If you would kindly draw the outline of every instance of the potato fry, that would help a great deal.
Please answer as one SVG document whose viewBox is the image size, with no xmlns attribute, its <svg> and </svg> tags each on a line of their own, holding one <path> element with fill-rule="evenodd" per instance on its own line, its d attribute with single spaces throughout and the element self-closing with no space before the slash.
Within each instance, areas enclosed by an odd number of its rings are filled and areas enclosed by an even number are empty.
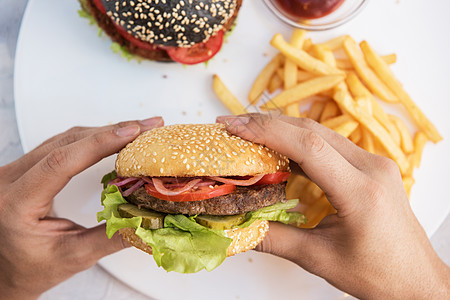
<svg viewBox="0 0 450 300">
<path fill-rule="evenodd" d="M 265 103 L 259 108 L 266 110 L 276 109 L 287 105 L 291 103 L 300 101 L 306 98 L 331 88 L 340 82 L 344 81 L 344 77 L 340 75 L 330 75 L 316 78 L 300 83 L 294 87 L 290 89 L 286 90 L 275 96 L 272 100 Z"/>
<path fill-rule="evenodd" d="M 297 49 L 289 44 L 285 41 L 281 34 L 276 34 L 271 41 L 271 45 L 279 50 L 284 55 L 289 59 L 295 63 L 302 69 L 310 72 L 317 75 L 329 75 L 338 74 L 345 75 L 344 72 L 336 68 L 332 67 L 313 57 L 306 52 L 300 49 Z"/>
<path fill-rule="evenodd" d="M 336 59 L 336 64 L 337 68 L 345 70 L 353 70 L 353 64 L 347 59 Z"/>
<path fill-rule="evenodd" d="M 363 128 L 362 131 L 361 145 L 363 149 L 373 154 L 375 154 L 376 153 L 375 146 L 372 134 L 371 134 L 367 128 Z"/>
<path fill-rule="evenodd" d="M 414 150 L 414 146 L 412 138 L 408 128 L 402 120 L 396 116 L 392 115 L 389 115 L 390 120 L 394 123 L 398 130 L 400 134 L 401 140 L 401 146 L 403 150 L 406 154 L 411 154 Z"/>
<path fill-rule="evenodd" d="M 316 77 L 315 75 L 301 70 L 298 70 L 297 73 L 297 78 L 298 82 L 302 82 L 313 78 Z"/>
<path fill-rule="evenodd" d="M 272 78 L 269 83 L 268 89 L 269 93 L 273 93 L 277 90 L 283 87 L 283 79 L 275 73 L 272 77 Z"/>
<path fill-rule="evenodd" d="M 343 42 L 350 36 L 348 35 L 343 35 L 329 40 L 325 42 L 317 44 L 318 45 L 322 46 L 326 46 L 328 48 L 332 51 L 334 51 L 340 48 L 342 48 L 343 44 Z"/>
<path fill-rule="evenodd" d="M 397 79 L 389 67 L 371 47 L 365 40 L 360 45 L 368 63 L 378 75 L 394 93 L 405 107 L 419 128 L 427 135 L 429 139 L 436 143 L 442 140 L 442 137 L 436 128 L 431 122 L 413 101 L 407 92 L 403 88 L 402 84 Z"/>
<path fill-rule="evenodd" d="M 249 103 L 253 105 L 256 104 L 263 93 L 268 87 L 270 81 L 274 73 L 280 66 L 284 59 L 282 55 L 278 54 L 271 60 L 257 77 L 250 90 L 248 97 Z"/>
<path fill-rule="evenodd" d="M 246 109 L 229 90 L 222 81 L 217 75 L 213 75 L 213 89 L 215 93 L 221 101 L 228 109 L 232 114 L 236 115 L 248 113 Z"/>
<path fill-rule="evenodd" d="M 362 137 L 362 131 L 361 126 L 358 126 L 350 135 L 348 138 L 355 144 L 357 144 L 361 141 Z"/>
<path fill-rule="evenodd" d="M 332 67 L 336 67 L 336 60 L 333 54 L 333 53 L 328 47 L 319 45 L 313 45 L 310 50 L 311 52 L 314 56 L 328 65 Z"/>
<path fill-rule="evenodd" d="M 396 63 L 397 59 L 397 55 L 395 53 L 391 53 L 393 54 L 385 55 L 381 56 L 381 57 L 387 64 L 391 65 L 395 63 Z"/>
<path fill-rule="evenodd" d="M 288 104 L 285 108 L 284 106 L 284 114 L 288 116 L 300 118 L 300 110 L 299 103 L 293 103 L 289 105 Z"/>
<path fill-rule="evenodd" d="M 361 109 L 365 110 L 368 114 L 373 115 L 373 108 L 371 99 L 366 97 L 357 97 L 355 100 L 357 104 Z"/>
<path fill-rule="evenodd" d="M 322 125 L 327 127 L 331 129 L 333 129 L 345 123 L 350 122 L 355 120 L 350 116 L 351 115 L 345 114 L 332 118 L 328 119 L 325 121 L 321 122 Z M 320 103 L 322 102 L 317 102 Z"/>
<path fill-rule="evenodd" d="M 308 118 L 309 118 L 318 122 L 319 120 L 326 103 L 327 102 L 323 101 L 318 100 L 314 102 L 313 103 L 308 114 Z"/>
<path fill-rule="evenodd" d="M 276 73 L 280 78 L 284 79 L 284 66 L 280 66 L 282 67 L 277 68 Z"/>
<path fill-rule="evenodd" d="M 427 137 L 426 136 L 423 132 L 420 131 L 416 133 L 414 139 L 414 149 L 415 147 L 414 157 L 413 161 L 414 167 L 420 167 L 422 154 L 423 152 L 424 147 L 427 141 Z"/>
<path fill-rule="evenodd" d="M 332 129 L 335 131 L 339 134 L 347 138 L 356 130 L 359 125 L 359 123 L 355 121 L 348 121 Z"/>
<path fill-rule="evenodd" d="M 284 70 L 284 88 L 287 89 L 291 88 L 297 84 L 298 80 L 297 75 L 298 75 L 297 70 L 298 70 L 297 66 L 294 62 L 289 59 L 286 59 Z M 299 29 L 294 29 L 291 38 L 290 44 L 295 48 L 302 49 L 306 36 L 306 31 Z"/>
<path fill-rule="evenodd" d="M 394 141 L 385 128 L 373 117 L 364 111 L 359 108 L 354 106 L 354 101 L 350 95 L 350 94 L 344 91 L 337 91 L 334 96 L 334 98 L 339 105 L 341 109 L 349 113 L 354 119 L 360 123 L 372 133 L 375 139 L 377 139 L 380 143 L 385 149 L 389 155 L 397 164 L 401 170 L 402 174 L 407 172 L 409 167 L 409 163 L 406 158 L 403 152 L 400 148 Z"/>
<path fill-rule="evenodd" d="M 404 179 L 403 177 L 403 182 L 405 190 L 408 196 L 409 199 L 411 191 L 413 184 L 414 186 L 415 181 L 412 177 L 405 177 Z"/>
<path fill-rule="evenodd" d="M 324 108 L 320 118 L 319 121 L 321 123 L 327 120 L 335 117 L 339 115 L 340 113 L 340 111 L 337 105 L 333 100 L 327 102 Z"/>
<path fill-rule="evenodd" d="M 303 50 L 307 52 L 308 52 L 313 44 L 311 38 L 309 38 L 305 40 L 303 46 Z"/>
<path fill-rule="evenodd" d="M 390 134 L 396 143 L 400 146 L 400 136 L 397 129 L 392 123 L 382 107 L 376 100 L 367 88 L 362 83 L 354 72 L 349 72 L 347 75 L 346 82 L 349 88 L 351 93 L 355 98 L 364 97 L 370 98 L 372 106 L 373 114 L 375 118 Z"/>
<path fill-rule="evenodd" d="M 367 64 L 361 51 L 358 47 L 353 39 L 349 37 L 344 42 L 344 48 L 354 68 L 358 74 L 373 93 L 383 100 L 390 103 L 395 103 L 399 101 L 392 91 L 388 88 Z"/>
<path fill-rule="evenodd" d="M 351 62 L 347 59 L 336 59 L 336 66 L 340 69 L 348 70 L 352 70 L 353 68 L 353 66 Z M 392 54 L 381 56 L 381 57 L 386 63 L 390 65 L 395 63 L 397 59 L 397 57 L 395 53 L 393 54 Z"/>
<path fill-rule="evenodd" d="M 296 64 L 290 60 L 288 58 L 285 63 L 284 70 L 284 89 L 288 89 L 293 87 L 297 84 L 298 80 L 297 77 L 298 73 L 297 72 L 298 68 Z"/>
<path fill-rule="evenodd" d="M 295 28 L 292 33 L 291 38 L 291 42 L 290 40 L 291 45 L 297 48 L 302 49 L 306 39 L 307 32 L 304 30 Z"/>
</svg>

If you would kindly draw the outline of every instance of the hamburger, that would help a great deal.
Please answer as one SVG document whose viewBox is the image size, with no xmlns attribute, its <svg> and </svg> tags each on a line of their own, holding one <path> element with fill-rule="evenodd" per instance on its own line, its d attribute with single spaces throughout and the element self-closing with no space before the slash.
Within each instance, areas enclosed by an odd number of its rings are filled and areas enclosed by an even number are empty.
<svg viewBox="0 0 450 300">
<path fill-rule="evenodd" d="M 255 248 L 264 238 L 269 228 L 269 221 L 278 221 L 287 224 L 301 225 L 306 219 L 301 213 L 285 211 L 298 205 L 298 200 L 285 200 L 285 183 L 290 174 L 289 161 L 286 157 L 264 146 L 244 140 L 227 132 L 223 124 L 205 124 L 201 125 L 175 125 L 158 128 L 143 133 L 119 152 L 114 172 L 103 176 L 102 204 L 105 209 L 97 214 L 98 221 L 106 220 L 109 239 L 118 231 L 128 243 L 152 255 L 158 266 L 162 266 L 165 270 L 183 273 L 194 273 L 204 269 L 211 271 L 222 263 L 226 257 Z"/>
<path fill-rule="evenodd" d="M 208 61 L 221 49 L 225 32 L 231 30 L 243 0 L 136 0 L 130 1 L 108 0 L 79 0 L 82 8 L 80 15 L 89 18 L 112 39 L 116 47 L 128 55 L 156 61 L 174 61 L 184 64 L 195 64 Z"/>
</svg>

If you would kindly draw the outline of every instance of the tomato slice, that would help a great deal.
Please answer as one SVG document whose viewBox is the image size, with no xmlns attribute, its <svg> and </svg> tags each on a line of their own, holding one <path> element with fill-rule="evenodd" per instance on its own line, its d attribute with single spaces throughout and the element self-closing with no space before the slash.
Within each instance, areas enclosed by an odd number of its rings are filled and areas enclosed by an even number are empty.
<svg viewBox="0 0 450 300">
<path fill-rule="evenodd" d="M 102 2 L 102 0 L 93 0 L 95 6 L 104 14 L 106 14 L 106 10 Z"/>
<path fill-rule="evenodd" d="M 291 172 L 276 172 L 278 173 L 268 174 L 266 175 L 259 180 L 255 185 L 278 184 L 282 182 L 287 181 L 288 178 L 291 174 Z"/>
<path fill-rule="evenodd" d="M 159 199 L 170 201 L 178 202 L 197 201 L 204 200 L 224 195 L 229 194 L 236 190 L 236 185 L 226 184 L 220 185 L 213 188 L 208 187 L 210 186 L 199 187 L 197 191 L 191 192 L 186 192 L 173 196 L 169 196 L 159 193 L 152 185 L 148 184 L 145 187 L 146 192 L 150 195 Z"/>
<path fill-rule="evenodd" d="M 209 40 L 204 43 L 200 43 L 196 44 L 189 48 L 172 47 L 166 50 L 169 56 L 175 61 L 184 64 L 189 65 L 201 63 L 209 60 L 217 54 L 221 48 L 223 43 L 223 39 L 224 33 L 221 29 L 216 35 L 212 36 Z"/>
</svg>

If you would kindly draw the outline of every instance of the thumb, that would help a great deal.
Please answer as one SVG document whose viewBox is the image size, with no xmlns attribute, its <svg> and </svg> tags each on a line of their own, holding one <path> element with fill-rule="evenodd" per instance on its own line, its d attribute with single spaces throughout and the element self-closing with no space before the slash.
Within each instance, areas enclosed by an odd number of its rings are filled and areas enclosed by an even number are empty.
<svg viewBox="0 0 450 300">
<path fill-rule="evenodd" d="M 283 224 L 276 222 L 270 222 L 269 231 L 265 238 L 255 249 L 257 251 L 272 254 L 284 258 L 293 262 L 306 269 L 308 269 L 312 262 L 319 259 L 315 256 L 317 244 L 316 238 L 310 229 L 300 229 L 296 227 Z"/>
<path fill-rule="evenodd" d="M 87 254 L 90 259 L 97 261 L 105 256 L 109 255 L 126 248 L 131 246 L 121 237 L 118 232 L 110 239 L 106 236 L 106 224 L 102 224 L 95 227 L 91 228 L 85 230 L 81 235 L 82 242 L 84 247 L 90 251 Z"/>
</svg>

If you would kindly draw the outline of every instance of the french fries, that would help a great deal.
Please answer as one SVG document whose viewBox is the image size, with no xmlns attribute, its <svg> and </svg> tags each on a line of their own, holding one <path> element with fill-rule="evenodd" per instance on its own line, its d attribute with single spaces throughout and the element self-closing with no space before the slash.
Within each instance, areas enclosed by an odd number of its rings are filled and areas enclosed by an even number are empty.
<svg viewBox="0 0 450 300">
<path fill-rule="evenodd" d="M 260 109 L 272 111 L 276 109 L 286 115 L 296 117 L 307 117 L 316 121 L 347 138 L 355 144 L 371 153 L 388 157 L 396 162 L 401 172 L 405 189 L 409 197 L 414 181 L 413 175 L 414 169 L 420 166 L 424 145 L 430 140 L 436 143 L 442 138 L 434 126 L 417 107 L 390 70 L 389 65 L 395 63 L 398 57 L 394 54 L 379 56 L 365 40 L 358 46 L 350 36 L 344 35 L 319 44 L 314 44 L 304 30 L 294 30 L 289 43 L 278 33 L 272 38 L 271 45 L 280 51 L 256 78 L 248 97 L 251 104 L 255 105 L 263 93 L 272 94 L 272 99 L 263 104 Z M 291 175 L 286 190 L 287 198 L 300 198 L 300 204 L 295 210 L 303 212 L 309 221 L 302 228 L 313 228 L 327 215 L 336 213 L 321 189 L 307 178 L 297 175 Z M 227 107 L 234 113 L 241 113 L 245 110 L 219 79 L 214 77 L 214 90 Z M 384 106 L 391 103 L 401 103 L 406 109 L 418 128 L 414 136 L 401 118 L 385 113 Z M 388 103 L 381 105 L 379 99 Z M 344 52 L 348 58 L 343 57 Z"/>
<path fill-rule="evenodd" d="M 322 125 L 331 129 L 333 129 L 345 123 L 351 122 L 355 120 L 350 116 L 351 115 L 345 114 L 327 120 L 320 123 L 322 124 Z"/>
<path fill-rule="evenodd" d="M 287 105 L 284 109 L 284 114 L 290 116 L 299 118 L 301 117 L 299 104 L 297 103 L 293 103 L 289 105 Z"/>
<path fill-rule="evenodd" d="M 281 88 L 283 85 L 283 80 L 276 72 L 272 77 L 272 78 L 269 83 L 268 89 L 269 93 L 273 93 L 277 90 Z"/>
<path fill-rule="evenodd" d="M 314 101 L 312 105 L 310 110 L 307 117 L 318 122 L 319 120 L 326 103 L 325 101 Z"/>
<path fill-rule="evenodd" d="M 213 89 L 216 94 L 221 101 L 230 111 L 231 112 L 236 115 L 248 113 L 246 109 L 229 90 L 222 81 L 217 75 L 213 75 Z"/>
<path fill-rule="evenodd" d="M 427 141 L 427 137 L 426 136 L 423 132 L 419 131 L 420 132 L 417 132 L 414 138 L 414 144 L 415 150 L 413 163 L 416 168 L 420 167 L 422 154 L 423 152 L 424 147 Z"/>
<path fill-rule="evenodd" d="M 339 115 L 340 111 L 337 105 L 334 101 L 328 101 L 325 106 L 319 120 L 320 122 L 321 123 L 327 120 L 335 117 Z"/>
<path fill-rule="evenodd" d="M 311 56 L 306 52 L 300 49 L 297 49 L 285 41 L 281 34 L 276 34 L 271 41 L 271 45 L 278 49 L 282 54 L 295 63 L 301 68 L 306 71 L 310 72 L 317 75 L 331 75 L 335 74 L 340 75 L 344 75 L 344 72 L 336 68 L 332 67 L 317 59 Z"/>
<path fill-rule="evenodd" d="M 291 88 L 296 85 L 298 81 L 297 77 L 298 73 L 296 63 L 289 59 L 286 59 L 284 69 L 284 88 L 287 89 Z M 302 50 L 306 35 L 306 31 L 297 29 L 295 29 L 292 34 L 291 40 L 290 44 L 294 47 Z"/>
<path fill-rule="evenodd" d="M 326 47 L 333 51 L 337 50 L 343 46 L 343 42 L 349 37 L 351 37 L 348 35 L 344 35 L 337 37 L 330 40 L 326 42 L 317 44 L 317 45 Z"/>
<path fill-rule="evenodd" d="M 363 79 L 364 83 L 368 86 L 371 91 L 381 99 L 385 101 L 390 103 L 394 103 L 398 102 L 398 99 L 393 93 L 381 80 L 367 64 L 361 51 L 356 44 L 356 43 L 352 38 L 348 37 L 343 44 L 345 51 L 347 54 L 358 75 Z"/>
<path fill-rule="evenodd" d="M 340 82 L 344 81 L 344 77 L 340 75 L 331 75 L 329 76 L 317 77 L 301 83 L 290 89 L 286 90 L 277 95 L 270 101 L 266 103 L 259 107 L 264 110 L 271 110 L 281 108 L 286 106 L 294 102 L 298 102 L 308 97 L 312 96 L 321 92 L 329 89 L 333 87 Z"/>
<path fill-rule="evenodd" d="M 407 172 L 409 167 L 409 163 L 405 155 L 397 144 L 393 140 L 392 138 L 382 125 L 380 125 L 377 120 L 363 110 L 353 105 L 353 100 L 350 95 L 350 94 L 344 91 L 337 91 L 334 96 L 334 98 L 341 108 L 350 114 L 354 118 L 358 121 L 373 134 L 376 139 L 380 142 L 388 153 L 391 158 L 396 162 L 400 169 L 403 174 Z"/>
<path fill-rule="evenodd" d="M 385 83 L 394 93 L 396 96 L 405 107 L 418 126 L 428 137 L 432 141 L 436 143 L 442 140 L 442 137 L 435 127 L 418 107 L 403 88 L 402 84 L 397 79 L 388 66 L 370 46 L 367 42 L 363 41 L 360 46 L 368 63 Z"/>
<path fill-rule="evenodd" d="M 347 59 L 336 59 L 336 64 L 339 69 L 350 70 L 354 69 L 353 68 L 353 66 L 351 62 Z M 382 56 L 381 57 L 386 63 L 390 65 L 395 63 L 397 59 L 397 58 L 396 54 L 391 54 Z"/>
<path fill-rule="evenodd" d="M 413 152 L 414 151 L 414 147 L 412 138 L 407 127 L 403 121 L 399 118 L 393 115 L 389 115 L 390 118 L 397 128 L 400 134 L 401 140 L 401 146 L 405 154 L 409 154 Z"/>
<path fill-rule="evenodd" d="M 272 77 L 275 72 L 279 67 L 283 59 L 283 55 L 279 54 L 272 59 L 258 76 L 252 86 L 250 90 L 248 99 L 250 104 L 255 104 L 259 99 L 268 85 Z"/>
</svg>

